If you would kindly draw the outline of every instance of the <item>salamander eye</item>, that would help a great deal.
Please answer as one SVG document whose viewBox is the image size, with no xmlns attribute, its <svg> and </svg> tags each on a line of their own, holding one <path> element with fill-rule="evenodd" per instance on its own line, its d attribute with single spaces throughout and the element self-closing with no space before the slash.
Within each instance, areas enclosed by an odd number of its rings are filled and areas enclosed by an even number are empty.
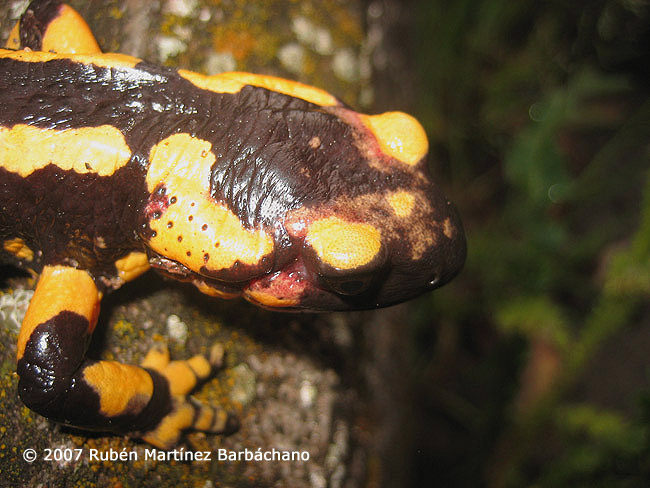
<svg viewBox="0 0 650 488">
<path fill-rule="evenodd" d="M 369 289 L 373 281 L 372 276 L 345 276 L 344 277 L 322 276 L 321 277 L 326 286 L 336 293 L 343 295 L 358 295 Z"/>
</svg>

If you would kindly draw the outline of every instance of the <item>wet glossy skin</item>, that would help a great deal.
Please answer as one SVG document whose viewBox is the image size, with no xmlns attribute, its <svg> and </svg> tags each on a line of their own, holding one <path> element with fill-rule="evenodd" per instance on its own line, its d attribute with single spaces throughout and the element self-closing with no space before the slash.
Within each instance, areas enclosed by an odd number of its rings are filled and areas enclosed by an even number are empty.
<svg viewBox="0 0 650 488">
<path fill-rule="evenodd" d="M 372 116 L 356 113 L 322 90 L 287 80 L 245 73 L 228 73 L 210 77 L 158 67 L 128 56 L 100 53 L 85 23 L 70 8 L 54 1 L 33 1 L 7 44 L 11 49 L 0 50 L 0 235 L 3 258 L 42 275 L 20 334 L 18 352 L 22 397 L 32 408 L 52 418 L 84 427 L 123 431 L 145 431 L 148 442 L 167 447 L 185 426 L 226 431 L 227 417 L 215 410 L 218 426 L 186 420 L 195 407 L 184 400 L 187 390 L 173 391 L 181 376 L 166 370 L 166 361 L 152 361 L 149 369 L 84 360 L 85 346 L 92 332 L 102 295 L 153 267 L 171 277 L 192 283 L 205 293 L 225 298 L 241 296 L 263 307 L 282 310 L 342 310 L 381 307 L 404 301 L 446 283 L 461 269 L 465 256 L 465 241 L 458 215 L 426 172 L 428 141 L 418 121 L 398 111 Z M 190 369 L 196 380 L 205 377 L 219 361 L 213 359 Z M 122 376 L 131 388 L 118 391 Z M 160 427 L 173 417 L 172 427 Z M 43 368 L 55 372 L 44 378 Z M 83 293 L 68 293 L 72 286 Z"/>
<path fill-rule="evenodd" d="M 205 90 L 194 85 L 196 78 L 134 60 L 108 56 L 73 57 L 6 51 L 0 54 L 0 82 L 13 94 L 0 103 L 3 140 L 8 153 L 1 168 L 18 185 L 53 195 L 48 209 L 64 207 L 75 199 L 75 212 L 53 223 L 68 230 L 35 237 L 26 232 L 11 234 L 26 212 L 37 227 L 45 217 L 36 213 L 34 200 L 17 202 L 14 194 L 3 196 L 15 205 L 14 222 L 7 222 L 7 239 L 23 238 L 28 247 L 43 251 L 42 263 L 65 263 L 74 259 L 98 278 L 113 281 L 111 262 L 124 256 L 125 250 L 149 252 L 152 264 L 215 293 L 243 296 L 266 307 L 319 310 L 370 308 L 400 302 L 444 283 L 456 273 L 464 258 L 463 234 L 455 212 L 426 175 L 426 137 L 417 122 L 404 114 L 392 113 L 369 117 L 355 113 L 332 98 L 325 106 L 262 87 L 245 85 L 231 87 L 215 76 Z M 92 240 L 102 239 L 103 247 L 91 242 L 90 236 L 72 243 L 94 226 Z M 56 192 L 62 178 L 70 188 L 63 193 Z M 390 147 L 405 147 L 410 150 L 392 155 Z M 96 196 L 79 192 L 86 185 Z M 284 82 L 290 92 L 295 84 Z M 397 141 L 389 140 L 402 130 Z"/>
</svg>

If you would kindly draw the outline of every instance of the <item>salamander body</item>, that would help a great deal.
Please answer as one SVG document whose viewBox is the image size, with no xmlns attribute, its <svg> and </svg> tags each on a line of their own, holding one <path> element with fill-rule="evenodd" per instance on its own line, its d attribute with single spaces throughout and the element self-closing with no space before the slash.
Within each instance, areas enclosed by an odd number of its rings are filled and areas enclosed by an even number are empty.
<svg viewBox="0 0 650 488">
<path fill-rule="evenodd" d="M 172 445 L 184 428 L 221 432 L 234 430 L 237 419 L 218 408 L 199 405 L 186 396 L 190 389 L 221 363 L 221 348 L 186 361 L 170 362 L 167 353 L 151 352 L 141 367 L 85 359 L 85 351 L 96 322 L 101 296 L 153 267 L 167 276 L 191 283 L 206 294 L 226 298 L 240 297 L 269 309 L 321 311 L 376 308 L 400 302 L 446 283 L 457 274 L 465 258 L 464 235 L 457 213 L 426 173 L 427 138 L 419 122 L 401 111 L 371 116 L 357 113 L 320 89 L 275 77 L 233 72 L 212 76 L 160 67 L 122 54 L 102 54 L 83 20 L 65 3 L 37 0 L 29 6 L 0 56 L 0 254 L 3 259 L 41 276 L 18 339 L 19 392 L 26 405 L 49 418 L 84 428 L 133 433 L 162 448 Z M 70 39 L 59 39 L 61 32 L 76 32 Z"/>
</svg>

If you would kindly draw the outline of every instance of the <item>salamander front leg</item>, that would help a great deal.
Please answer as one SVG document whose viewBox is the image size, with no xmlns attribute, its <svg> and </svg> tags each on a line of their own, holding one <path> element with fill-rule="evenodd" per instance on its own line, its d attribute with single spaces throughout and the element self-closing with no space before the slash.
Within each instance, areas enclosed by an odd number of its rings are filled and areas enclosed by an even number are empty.
<svg viewBox="0 0 650 488">
<path fill-rule="evenodd" d="M 19 394 L 28 407 L 50 419 L 84 429 L 133 434 L 158 447 L 169 448 L 177 441 L 183 429 L 192 428 L 213 432 L 234 430 L 237 424 L 235 418 L 220 410 L 202 406 L 185 396 L 199 380 L 207 377 L 222 360 L 218 350 L 212 349 L 211 358 L 196 356 L 190 360 L 169 362 L 168 354 L 153 353 L 148 356 L 143 367 L 127 365 L 112 361 L 97 361 L 85 359 L 86 350 L 97 320 L 101 296 L 88 272 L 64 266 L 46 266 L 42 273 L 22 326 L 18 341 L 17 368 L 20 377 Z"/>
</svg>

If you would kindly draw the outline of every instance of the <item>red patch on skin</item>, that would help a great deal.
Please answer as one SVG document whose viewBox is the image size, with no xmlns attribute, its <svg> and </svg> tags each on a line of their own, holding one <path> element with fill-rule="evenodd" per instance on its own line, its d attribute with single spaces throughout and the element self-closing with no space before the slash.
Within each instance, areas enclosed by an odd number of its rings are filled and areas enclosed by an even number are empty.
<svg viewBox="0 0 650 488">
<path fill-rule="evenodd" d="M 247 290 L 254 293 L 263 293 L 279 299 L 295 300 L 299 301 L 301 297 L 310 284 L 303 265 L 297 261 L 284 270 L 278 271 L 270 275 L 251 281 L 247 287 Z"/>
<path fill-rule="evenodd" d="M 144 215 L 147 222 L 152 219 L 157 219 L 161 217 L 170 204 L 166 189 L 161 183 L 154 191 L 151 195 L 144 210 Z"/>
</svg>

